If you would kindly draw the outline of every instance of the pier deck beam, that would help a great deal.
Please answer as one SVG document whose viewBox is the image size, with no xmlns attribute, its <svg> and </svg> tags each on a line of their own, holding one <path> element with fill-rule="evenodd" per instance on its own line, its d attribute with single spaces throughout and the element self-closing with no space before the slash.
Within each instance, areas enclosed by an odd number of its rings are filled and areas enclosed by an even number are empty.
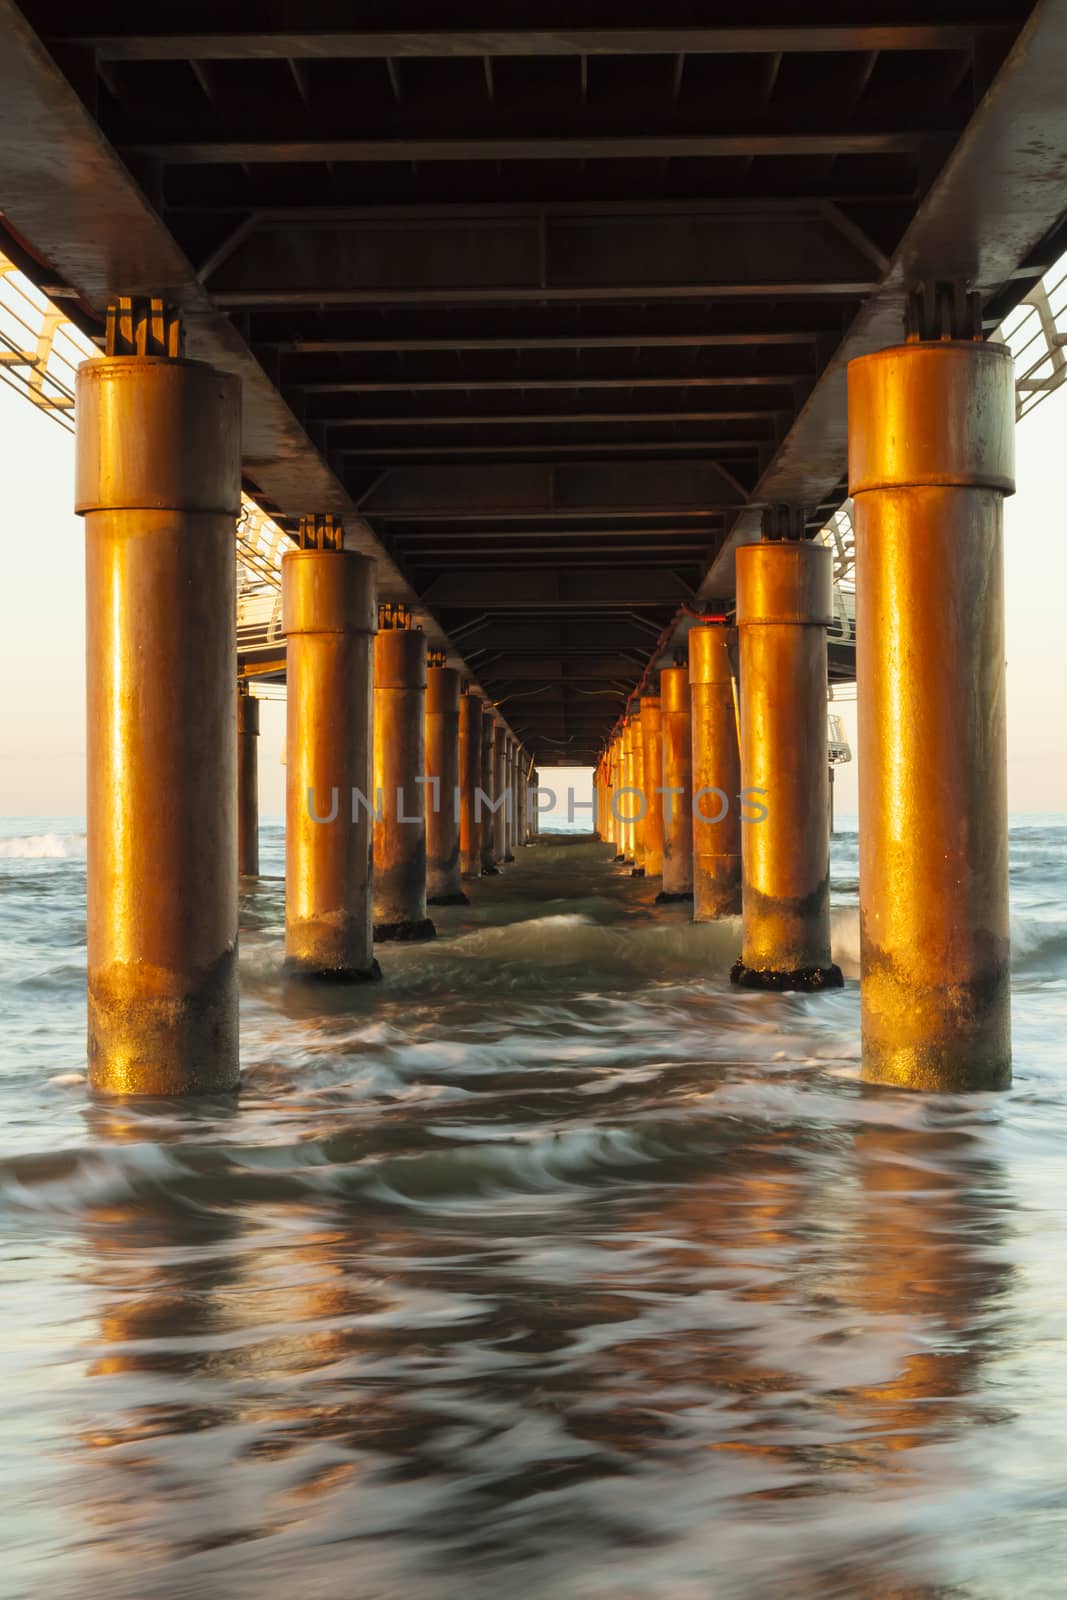
<svg viewBox="0 0 1067 1600">
<path fill-rule="evenodd" d="M 664 668 L 660 674 L 663 807 L 663 880 L 658 901 L 693 900 L 692 769 L 692 742 L 689 673 L 687 666 Z"/>
<path fill-rule="evenodd" d="M 426 759 L 425 728 L 427 671 L 426 635 L 410 626 L 382 626 L 386 618 L 380 615 L 374 660 L 374 785 L 382 800 L 374 824 L 374 937 L 376 941 L 416 941 L 434 938 L 436 929 L 427 915 L 427 851 L 424 784 L 416 781 L 425 777 Z"/>
<path fill-rule="evenodd" d="M 730 652 L 736 641 L 736 632 L 721 623 L 693 628 L 688 638 L 691 722 L 693 921 L 710 921 L 738 914 L 742 908 L 741 830 L 738 796 L 741 787 L 737 729 Z"/>
<path fill-rule="evenodd" d="M 236 673 L 234 520 L 240 505 L 240 401 L 238 381 L 202 363 L 179 359 L 179 327 L 159 302 L 121 302 L 110 314 L 106 357 L 83 363 L 77 374 L 76 509 L 86 520 L 88 1074 L 91 1088 L 107 1093 L 176 1095 L 232 1090 L 238 1082 Z"/>
<path fill-rule="evenodd" d="M 428 905 L 460 905 L 469 903 L 461 882 L 459 794 L 460 788 L 460 672 L 445 665 L 434 665 L 427 668 L 426 707 L 426 775 L 430 780 L 425 793 L 426 839 L 426 889 Z"/>
<path fill-rule="evenodd" d="M 376 613 L 375 563 L 356 552 L 342 549 L 343 529 L 332 516 L 311 516 L 301 520 L 301 547 L 287 552 L 282 561 L 283 624 L 287 637 L 286 829 L 286 954 L 288 969 L 308 977 L 360 982 L 380 975 L 373 955 L 370 899 L 372 666 Z"/>
<path fill-rule="evenodd" d="M 258 753 L 260 729 L 260 702 L 249 693 L 246 685 L 241 685 L 237 697 L 237 807 L 238 829 L 238 871 L 241 878 L 253 878 L 259 875 L 258 822 L 259 818 Z"/>
<path fill-rule="evenodd" d="M 739 640 L 741 795 L 758 801 L 767 809 L 763 820 L 743 822 L 742 951 L 730 978 L 745 987 L 809 990 L 840 986 L 843 980 L 830 951 L 826 629 L 832 610 L 832 556 L 828 548 L 791 534 L 804 520 L 792 507 L 767 512 L 764 539 L 737 551 L 737 616 Z"/>
<path fill-rule="evenodd" d="M 1006 347 L 982 343 L 957 326 L 951 339 L 925 336 L 852 362 L 849 372 L 850 479 L 856 518 L 860 764 L 859 777 L 863 1077 L 934 1092 L 1006 1088 L 1011 1080 L 1002 499 L 1014 489 L 1013 357 Z"/>
</svg>

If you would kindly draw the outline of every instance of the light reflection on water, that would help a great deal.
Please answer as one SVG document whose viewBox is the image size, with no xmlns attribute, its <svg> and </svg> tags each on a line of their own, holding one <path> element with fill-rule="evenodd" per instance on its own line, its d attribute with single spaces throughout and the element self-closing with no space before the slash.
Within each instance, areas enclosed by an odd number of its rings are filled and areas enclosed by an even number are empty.
<svg viewBox="0 0 1067 1600">
<path fill-rule="evenodd" d="M 586 1600 L 1058 1596 L 1067 1537 L 1063 1255 L 1067 947 L 1062 830 L 1015 831 L 1017 1085 L 1009 1096 L 917 1098 L 859 1084 L 856 986 L 818 997 L 736 994 L 725 981 L 737 929 L 697 928 L 605 862 L 606 846 L 542 844 L 476 893 L 472 909 L 440 912 L 438 945 L 385 950 L 383 986 L 314 995 L 281 979 L 281 882 L 267 881 L 244 898 L 242 963 L 245 1084 L 239 1103 L 190 1107 L 89 1105 L 81 1082 L 83 865 L 75 858 L 1 861 L 4 1159 L 0 1164 L 7 1344 L 3 1475 L 6 1594 L 130 1598 L 557 1596 Z M 855 840 L 837 844 L 839 899 L 855 884 Z M 838 958 L 854 971 L 855 917 L 838 917 Z"/>
</svg>

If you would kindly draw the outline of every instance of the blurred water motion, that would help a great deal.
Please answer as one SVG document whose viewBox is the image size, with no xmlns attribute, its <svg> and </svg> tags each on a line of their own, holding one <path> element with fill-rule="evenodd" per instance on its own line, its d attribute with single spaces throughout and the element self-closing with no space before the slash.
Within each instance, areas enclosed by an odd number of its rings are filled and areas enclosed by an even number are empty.
<svg viewBox="0 0 1067 1600">
<path fill-rule="evenodd" d="M 652 911 L 654 890 L 607 864 L 608 847 L 570 841 L 531 847 L 505 876 L 475 886 L 473 907 L 442 911 L 437 945 L 385 949 L 383 986 L 314 995 L 281 979 L 281 881 L 264 880 L 243 903 L 243 1093 L 235 1105 L 90 1105 L 83 1089 L 83 861 L 54 822 L 23 830 L 48 845 L 0 855 L 4 1254 L 3 1595 L 232 1600 L 477 1596 L 595 1600 L 997 1599 L 1061 1594 L 1067 1515 L 1060 1465 L 1067 1440 L 1063 1330 L 1067 829 L 1047 821 L 1014 830 L 1017 1082 L 1009 1097 L 918 1098 L 859 1084 L 855 910 L 838 913 L 835 954 L 853 979 L 841 994 L 806 996 L 736 994 L 725 980 L 738 929 L 688 925 L 685 907 Z M 855 905 L 855 837 L 835 840 L 836 902 Z M 266 829 L 264 870 L 281 872 L 280 837 Z"/>
</svg>

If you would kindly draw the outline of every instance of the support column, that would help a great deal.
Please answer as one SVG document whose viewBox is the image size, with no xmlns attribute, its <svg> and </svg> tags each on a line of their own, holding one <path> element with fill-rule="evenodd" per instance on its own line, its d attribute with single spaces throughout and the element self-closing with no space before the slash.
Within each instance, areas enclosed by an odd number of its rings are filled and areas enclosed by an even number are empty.
<svg viewBox="0 0 1067 1600">
<path fill-rule="evenodd" d="M 910 319 L 920 338 L 849 364 L 849 455 L 857 539 L 861 963 L 863 1075 L 866 1079 L 929 1091 L 1002 1089 L 1011 1079 L 1002 522 L 1004 496 L 1014 491 L 1013 362 L 1007 347 L 978 342 L 979 323 L 956 317 L 953 339 L 941 340 L 913 299 Z"/>
<path fill-rule="evenodd" d="M 646 696 L 641 698 L 641 720 L 643 732 L 643 751 L 646 812 L 644 827 L 645 873 L 646 877 L 662 877 L 664 828 L 663 818 L 661 701 L 659 696 Z"/>
<path fill-rule="evenodd" d="M 612 793 L 611 798 L 613 841 L 616 847 L 615 862 L 619 863 L 625 861 L 625 844 L 623 815 L 624 801 L 619 797 L 625 783 L 623 753 L 623 732 L 616 734 L 611 746 Z"/>
<path fill-rule="evenodd" d="M 460 862 L 462 879 L 475 879 L 481 875 L 482 822 L 476 812 L 476 792 L 482 781 L 482 700 L 468 691 L 460 695 L 459 726 L 460 796 Z"/>
<path fill-rule="evenodd" d="M 735 631 L 721 624 L 693 628 L 688 636 L 691 716 L 692 808 L 692 857 L 694 921 L 711 921 L 742 913 L 741 831 L 739 798 L 741 783 L 731 652 L 738 638 Z"/>
<path fill-rule="evenodd" d="M 250 694 L 247 683 L 239 685 L 237 697 L 237 759 L 238 871 L 240 877 L 258 877 L 259 871 L 258 824 L 259 807 L 258 788 L 258 753 L 260 726 L 260 702 Z"/>
<path fill-rule="evenodd" d="M 528 762 L 525 750 L 520 747 L 517 771 L 517 783 L 516 794 L 518 810 L 517 815 L 517 832 L 518 842 L 525 848 L 529 842 L 528 817 L 528 786 L 527 782 Z"/>
<path fill-rule="evenodd" d="M 509 809 L 508 768 L 508 735 L 502 724 L 497 724 L 493 755 L 493 801 L 499 805 L 493 814 L 493 850 L 496 861 L 507 864 L 512 859 L 508 847 L 508 813 Z"/>
<path fill-rule="evenodd" d="M 485 703 L 482 714 L 482 752 L 481 797 L 478 803 L 482 838 L 481 849 L 482 873 L 485 877 L 499 875 L 496 850 L 496 814 L 489 809 L 489 802 L 495 799 L 495 780 L 497 764 L 497 743 L 502 731 L 497 726 L 494 707 Z"/>
<path fill-rule="evenodd" d="M 644 733 L 640 709 L 633 714 L 631 722 L 631 749 L 632 787 L 638 792 L 630 798 L 633 806 L 632 839 L 632 856 L 633 860 L 632 877 L 643 877 L 645 873 L 645 826 L 647 815 L 647 792 L 645 780 Z"/>
<path fill-rule="evenodd" d="M 634 865 L 634 819 L 638 806 L 638 798 L 634 792 L 633 718 L 628 716 L 625 721 L 621 737 L 621 768 L 622 782 L 619 802 L 620 820 L 620 854 L 624 864 Z"/>
<path fill-rule="evenodd" d="M 427 863 L 424 782 L 425 771 L 426 639 L 421 630 L 413 628 L 407 608 L 396 604 L 380 607 L 374 659 L 374 782 L 377 806 L 373 834 L 374 884 L 373 911 L 375 941 L 420 941 L 435 937 L 434 923 L 427 917 Z"/>
<path fill-rule="evenodd" d="M 286 826 L 286 957 L 289 968 L 307 977 L 357 982 L 381 976 L 373 955 L 371 921 L 371 753 L 373 640 L 377 617 L 375 563 L 343 546 L 343 526 L 337 518 L 321 515 L 301 519 L 298 548 L 288 551 L 282 562 L 283 624 L 287 639 Z"/>
<path fill-rule="evenodd" d="M 462 888 L 460 850 L 460 673 L 446 665 L 443 658 L 427 667 L 426 708 L 426 777 L 431 780 L 425 787 L 427 905 L 467 905 L 469 901 Z"/>
<path fill-rule="evenodd" d="M 523 835 L 522 808 L 524 755 L 521 745 L 517 744 L 515 751 L 515 761 L 513 787 L 514 801 L 514 840 L 513 849 L 517 849 L 525 844 Z"/>
<path fill-rule="evenodd" d="M 693 901 L 692 748 L 689 674 L 688 667 L 665 668 L 660 674 L 663 801 L 663 886 L 656 902 Z"/>
<path fill-rule="evenodd" d="M 594 770 L 593 787 L 596 808 L 595 815 L 595 834 L 598 839 L 605 842 L 609 841 L 611 836 L 611 821 L 609 807 L 609 788 L 607 774 L 607 753 L 605 752 L 601 757 Z"/>
<path fill-rule="evenodd" d="M 539 833 L 539 812 L 536 802 L 536 795 L 540 785 L 540 772 L 535 768 L 531 775 L 528 797 L 530 820 L 530 833 L 534 840 Z"/>
<path fill-rule="evenodd" d="M 812 990 L 840 986 L 843 980 L 830 951 L 826 628 L 832 616 L 832 557 L 828 548 L 802 538 L 803 512 L 786 506 L 765 513 L 765 536 L 760 543 L 740 547 L 736 553 L 737 613 L 740 642 L 741 779 L 743 817 L 749 817 L 759 802 L 767 816 L 744 823 L 742 952 L 730 978 L 745 987 Z"/>
<path fill-rule="evenodd" d="M 76 510 L 86 521 L 88 1077 L 93 1090 L 117 1094 L 178 1095 L 232 1090 L 238 1082 L 236 669 L 234 521 L 240 506 L 240 391 L 237 379 L 180 356 L 180 326 L 159 301 L 125 301 L 109 311 L 106 356 L 83 363 L 77 374 Z"/>
<path fill-rule="evenodd" d="M 615 785 L 615 774 L 613 764 L 614 742 L 604 751 L 603 763 L 604 816 L 601 831 L 603 839 L 617 848 L 616 838 L 617 828 L 613 807 L 613 801 Z"/>
<path fill-rule="evenodd" d="M 509 736 L 506 743 L 505 783 L 509 802 L 505 808 L 506 861 L 514 862 L 515 832 L 515 792 L 516 750 L 514 740 Z"/>
</svg>

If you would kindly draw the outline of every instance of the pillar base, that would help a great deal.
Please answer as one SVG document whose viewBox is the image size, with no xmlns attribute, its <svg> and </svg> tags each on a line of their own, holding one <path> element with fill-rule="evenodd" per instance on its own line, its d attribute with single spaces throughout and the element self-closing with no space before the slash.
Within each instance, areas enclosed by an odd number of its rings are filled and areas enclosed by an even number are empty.
<svg viewBox="0 0 1067 1600">
<path fill-rule="evenodd" d="M 907 1090 L 931 1093 L 964 1093 L 1008 1090 L 1012 1081 L 1011 1057 L 983 1061 L 977 1051 L 960 1059 L 958 1051 L 946 1050 L 938 1043 L 880 1048 L 864 1038 L 861 1073 L 863 1081 Z"/>
<path fill-rule="evenodd" d="M 620 853 L 613 858 L 613 862 L 616 864 L 624 864 L 626 859 L 624 854 Z"/>
<path fill-rule="evenodd" d="M 481 877 L 492 877 L 501 875 L 499 867 L 495 865 L 483 866 L 481 873 Z"/>
<path fill-rule="evenodd" d="M 431 919 L 425 918 L 415 921 L 405 921 L 374 925 L 373 934 L 375 942 L 424 942 L 436 938 L 436 928 Z"/>
<path fill-rule="evenodd" d="M 306 965 L 291 956 L 284 961 L 283 970 L 285 977 L 290 980 L 296 980 L 313 985 L 344 985 L 380 981 L 382 976 L 378 960 L 372 960 L 367 968 L 325 968 Z"/>
<path fill-rule="evenodd" d="M 631 871 L 631 877 L 636 878 L 645 878 L 645 868 L 634 866 Z"/>
<path fill-rule="evenodd" d="M 694 896 L 692 891 L 674 892 L 660 891 L 655 898 L 654 904 L 685 903 L 693 903 Z"/>
<path fill-rule="evenodd" d="M 471 904 L 469 897 L 464 892 L 458 892 L 441 895 L 427 896 L 427 906 L 466 906 Z"/>
<path fill-rule="evenodd" d="M 844 979 L 840 967 L 834 964 L 824 967 L 816 966 L 784 971 L 772 969 L 752 969 L 738 958 L 730 970 L 730 982 L 742 988 L 781 991 L 814 992 L 843 986 Z"/>
<path fill-rule="evenodd" d="M 236 952 L 230 949 L 192 984 L 182 983 L 183 975 L 154 973 L 160 993 L 144 993 L 140 964 L 114 963 L 110 969 L 91 972 L 88 999 L 88 1080 L 92 1092 L 120 1096 L 210 1095 L 236 1092 L 238 1085 L 238 988 Z"/>
</svg>

